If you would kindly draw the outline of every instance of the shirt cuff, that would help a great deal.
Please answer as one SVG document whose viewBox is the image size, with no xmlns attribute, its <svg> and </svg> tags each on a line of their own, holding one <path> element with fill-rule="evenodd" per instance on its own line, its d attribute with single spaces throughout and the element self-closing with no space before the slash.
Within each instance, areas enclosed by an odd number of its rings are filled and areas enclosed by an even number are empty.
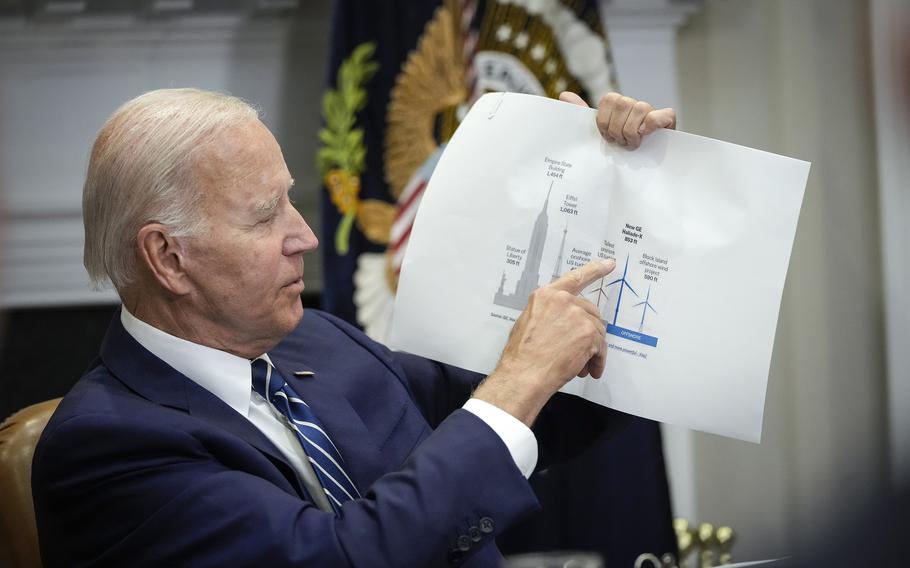
<svg viewBox="0 0 910 568">
<path fill-rule="evenodd" d="M 464 404 L 463 408 L 475 415 L 487 424 L 502 440 L 508 449 L 515 463 L 525 478 L 529 477 L 534 470 L 538 459 L 538 446 L 536 438 L 530 428 L 507 412 L 483 400 L 471 398 Z"/>
</svg>

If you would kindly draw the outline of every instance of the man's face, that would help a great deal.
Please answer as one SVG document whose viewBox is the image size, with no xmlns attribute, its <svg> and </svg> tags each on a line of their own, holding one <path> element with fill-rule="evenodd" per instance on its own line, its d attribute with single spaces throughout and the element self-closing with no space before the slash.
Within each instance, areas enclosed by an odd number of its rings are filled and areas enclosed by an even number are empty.
<svg viewBox="0 0 910 568">
<path fill-rule="evenodd" d="M 244 356 L 255 356 L 269 349 L 293 330 L 303 315 L 300 295 L 303 289 L 304 253 L 316 248 L 319 241 L 287 197 L 293 182 L 278 144 L 266 127 L 258 120 L 230 128 L 199 151 L 195 166 L 196 180 L 202 192 L 201 206 L 208 228 L 203 234 L 186 239 L 185 269 L 193 285 L 187 305 L 205 324 L 208 344 Z"/>
</svg>

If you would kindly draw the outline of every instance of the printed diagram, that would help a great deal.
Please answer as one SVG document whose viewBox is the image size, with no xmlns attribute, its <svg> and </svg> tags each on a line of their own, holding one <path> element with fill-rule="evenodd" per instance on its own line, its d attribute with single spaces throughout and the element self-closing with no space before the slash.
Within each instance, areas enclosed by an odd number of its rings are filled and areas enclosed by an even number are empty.
<svg viewBox="0 0 910 568">
<path fill-rule="evenodd" d="M 656 316 L 657 312 L 650 301 L 651 293 L 651 285 L 649 285 L 645 299 L 633 305 L 634 308 L 642 305 L 642 313 L 637 331 L 632 330 L 619 326 L 618 322 L 623 299 L 623 292 L 627 290 L 636 297 L 641 298 L 628 281 L 629 273 L 629 254 L 627 254 L 622 275 L 605 286 L 602 279 L 600 284 L 594 291 L 597 301 L 591 300 L 601 309 L 600 299 L 610 287 L 617 285 L 618 293 L 611 321 L 604 320 L 607 326 L 607 333 L 646 345 L 656 347 L 659 338 L 643 333 L 645 317 L 649 308 Z M 605 308 L 611 298 L 606 295 Z"/>
<path fill-rule="evenodd" d="M 642 317 L 639 326 L 639 332 L 642 332 L 644 327 L 644 322 L 648 308 L 657 315 L 657 311 L 654 308 L 649 302 L 650 298 L 651 286 L 649 285 L 645 300 L 634 305 L 633 307 L 643 306 L 642 311 Z"/>
<path fill-rule="evenodd" d="M 590 296 L 589 298 L 595 305 L 601 313 L 602 319 L 604 319 L 604 309 L 610 300 L 608 293 L 610 284 L 605 285 L 606 277 L 602 277 L 599 282 L 595 282 L 596 288 L 591 290 L 583 291 L 583 295 Z"/>
<path fill-rule="evenodd" d="M 660 315 L 651 300 L 653 285 L 660 274 L 657 269 L 666 271 L 666 260 L 661 258 L 662 265 L 655 264 L 653 256 L 642 254 L 640 263 L 644 268 L 644 279 L 650 281 L 643 299 L 633 286 L 629 264 L 632 256 L 630 251 L 626 256 L 622 274 L 608 283 L 606 276 L 582 293 L 597 306 L 609 334 L 652 347 L 657 347 L 658 337 L 645 333 L 645 324 L 649 310 L 655 316 Z M 549 223 L 548 209 L 553 186 L 551 181 L 544 203 L 535 221 L 527 248 L 507 247 L 507 264 L 523 266 L 513 292 L 507 292 L 507 275 L 504 269 L 499 286 L 493 298 L 493 304 L 521 311 L 526 307 L 530 295 L 541 283 L 541 263 L 548 235 Z M 562 230 L 562 237 L 550 282 L 559 278 L 563 269 L 572 264 L 579 266 L 592 257 L 590 252 L 573 249 L 569 264 L 564 261 L 568 228 L 568 220 Z M 635 239 L 625 238 L 626 242 L 639 246 L 640 226 L 639 231 Z M 609 256 L 599 253 L 600 258 L 613 257 L 613 244 L 609 244 Z M 625 323 L 633 320 L 633 324 Z"/>
<path fill-rule="evenodd" d="M 524 255 L 525 262 L 514 292 L 510 294 L 505 292 L 506 274 L 504 270 L 500 285 L 494 297 L 493 303 L 500 306 L 511 308 L 521 311 L 526 307 L 530 294 L 539 287 L 540 275 L 540 266 L 549 225 L 547 210 L 554 181 L 551 181 L 545 201 L 532 230 L 531 239 Z"/>
<path fill-rule="evenodd" d="M 638 294 L 627 281 L 629 256 L 627 256 L 622 276 L 606 286 L 609 287 L 618 284 L 618 297 L 615 308 L 613 319 L 613 324 L 615 325 L 618 318 L 619 310 L 621 305 L 623 292 L 626 288 L 634 295 L 638 298 Z"/>
</svg>

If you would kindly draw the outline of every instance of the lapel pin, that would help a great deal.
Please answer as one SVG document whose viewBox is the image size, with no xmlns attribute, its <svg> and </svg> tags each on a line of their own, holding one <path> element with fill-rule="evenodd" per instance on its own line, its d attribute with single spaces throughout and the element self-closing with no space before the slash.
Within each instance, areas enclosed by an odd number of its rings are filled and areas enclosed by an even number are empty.
<svg viewBox="0 0 910 568">
<path fill-rule="evenodd" d="M 316 374 L 312 371 L 300 370 L 302 371 L 295 371 L 294 370 L 293 375 L 297 377 L 310 377 L 315 375 Z"/>
</svg>

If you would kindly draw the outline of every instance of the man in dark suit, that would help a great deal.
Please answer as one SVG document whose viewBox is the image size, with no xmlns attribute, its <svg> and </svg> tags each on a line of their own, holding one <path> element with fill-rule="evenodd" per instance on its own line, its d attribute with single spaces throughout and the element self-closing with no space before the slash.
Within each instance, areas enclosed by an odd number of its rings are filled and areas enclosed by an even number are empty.
<svg viewBox="0 0 910 568">
<path fill-rule="evenodd" d="M 604 431 L 619 416 L 569 396 L 552 396 L 564 383 L 579 374 L 601 375 L 605 356 L 604 329 L 595 307 L 577 296 L 583 287 L 613 270 L 613 261 L 592 263 L 535 292 L 515 326 L 496 371 L 486 378 L 408 355 L 392 353 L 332 316 L 302 309 L 303 254 L 315 248 L 318 240 L 287 198 L 293 182 L 276 141 L 247 104 L 227 95 L 190 89 L 157 90 L 126 103 L 105 123 L 93 147 L 84 190 L 85 264 L 94 283 L 112 282 L 123 301 L 94 365 L 65 398 L 45 430 L 34 457 L 33 490 L 43 559 L 46 565 L 171 566 L 361 566 L 496 565 L 495 535 L 538 504 L 526 480 L 535 466 L 574 451 Z M 672 110 L 654 111 L 645 104 L 611 94 L 600 106 L 597 122 L 607 137 L 632 148 L 651 130 L 673 125 Z"/>
</svg>

